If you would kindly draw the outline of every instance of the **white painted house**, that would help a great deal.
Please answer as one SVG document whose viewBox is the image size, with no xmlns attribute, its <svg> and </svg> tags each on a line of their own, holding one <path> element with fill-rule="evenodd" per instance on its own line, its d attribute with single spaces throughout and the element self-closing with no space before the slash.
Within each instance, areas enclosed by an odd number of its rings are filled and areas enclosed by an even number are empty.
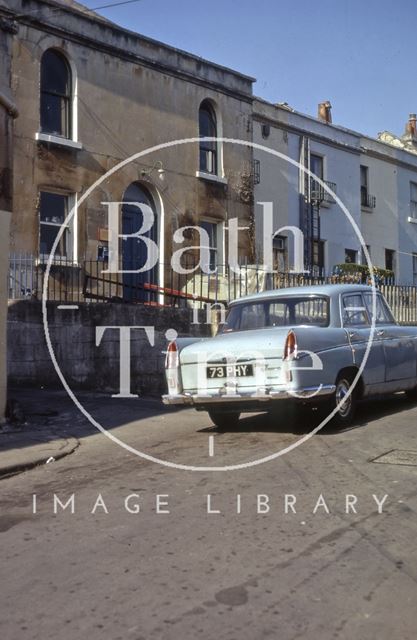
<svg viewBox="0 0 417 640">
<path fill-rule="evenodd" d="M 312 273 L 331 273 L 335 265 L 348 262 L 360 264 L 365 263 L 364 246 L 368 248 L 374 267 L 394 269 L 397 283 L 417 283 L 417 154 L 412 119 L 407 126 L 413 130 L 406 137 L 397 138 L 391 134 L 381 134 L 380 139 L 373 139 L 331 123 L 330 103 L 319 104 L 319 117 L 315 118 L 296 112 L 285 104 L 275 105 L 256 99 L 253 108 L 253 140 L 255 144 L 279 153 L 279 157 L 259 148 L 254 149 L 255 164 L 259 163 L 254 187 L 257 259 L 263 261 L 263 239 L 265 215 L 273 208 L 274 251 L 276 268 L 295 269 L 293 231 L 282 227 L 296 227 L 302 230 L 305 238 L 305 268 Z M 307 173 L 304 167 L 316 175 L 337 195 L 339 202 Z"/>
</svg>

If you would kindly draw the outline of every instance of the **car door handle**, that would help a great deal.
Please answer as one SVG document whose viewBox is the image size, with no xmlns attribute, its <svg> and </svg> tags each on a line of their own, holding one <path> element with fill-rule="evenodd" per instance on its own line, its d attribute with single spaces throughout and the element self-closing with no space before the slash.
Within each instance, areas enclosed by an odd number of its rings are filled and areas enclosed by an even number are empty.
<svg viewBox="0 0 417 640">
<path fill-rule="evenodd" d="M 358 336 L 358 334 L 357 333 L 353 331 L 349 331 L 349 338 L 357 338 Z"/>
<path fill-rule="evenodd" d="M 377 332 L 376 333 L 378 337 L 381 337 L 385 335 L 385 330 L 377 330 Z"/>
</svg>

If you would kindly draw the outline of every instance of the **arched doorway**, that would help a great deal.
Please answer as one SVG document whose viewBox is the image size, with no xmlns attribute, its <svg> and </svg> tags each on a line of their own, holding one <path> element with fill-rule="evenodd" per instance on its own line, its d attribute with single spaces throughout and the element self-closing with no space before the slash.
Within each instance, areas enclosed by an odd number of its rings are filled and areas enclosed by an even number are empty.
<svg viewBox="0 0 417 640">
<path fill-rule="evenodd" d="M 142 229 L 145 217 L 153 214 L 153 224 L 149 230 L 141 235 L 149 238 L 158 244 L 158 222 L 155 204 L 150 192 L 141 184 L 135 182 L 130 184 L 123 195 L 122 216 L 122 234 L 131 235 Z M 126 301 L 139 302 L 148 302 L 157 301 L 158 297 L 156 292 L 150 289 L 148 285 L 158 285 L 158 265 L 151 269 L 140 273 L 123 273 L 123 296 Z M 134 271 L 144 266 L 148 256 L 148 250 L 141 238 L 130 237 L 122 239 L 122 254 L 123 271 Z"/>
</svg>

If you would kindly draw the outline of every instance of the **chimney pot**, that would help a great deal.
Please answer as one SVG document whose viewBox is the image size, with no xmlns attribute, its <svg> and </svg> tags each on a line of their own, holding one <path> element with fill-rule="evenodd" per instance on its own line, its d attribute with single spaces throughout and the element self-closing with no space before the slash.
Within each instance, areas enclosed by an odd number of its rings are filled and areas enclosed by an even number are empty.
<svg viewBox="0 0 417 640">
<path fill-rule="evenodd" d="M 331 123 L 332 121 L 331 109 L 332 107 L 330 101 L 326 101 L 318 104 L 318 118 L 323 121 L 327 123 Z"/>
<path fill-rule="evenodd" d="M 406 134 L 413 136 L 417 135 L 416 134 L 417 124 L 417 117 L 415 113 L 411 113 L 410 115 L 409 113 L 409 118 L 406 127 Z"/>
</svg>

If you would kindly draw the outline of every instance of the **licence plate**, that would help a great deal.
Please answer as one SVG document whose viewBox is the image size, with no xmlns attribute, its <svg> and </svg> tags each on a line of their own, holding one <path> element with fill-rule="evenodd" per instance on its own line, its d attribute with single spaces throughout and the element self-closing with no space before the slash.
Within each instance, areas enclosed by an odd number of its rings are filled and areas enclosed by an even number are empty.
<svg viewBox="0 0 417 640">
<path fill-rule="evenodd" d="M 238 365 L 227 365 L 207 366 L 207 378 L 212 379 L 218 378 L 237 377 L 242 377 L 253 376 L 253 364 L 242 364 Z"/>
</svg>

